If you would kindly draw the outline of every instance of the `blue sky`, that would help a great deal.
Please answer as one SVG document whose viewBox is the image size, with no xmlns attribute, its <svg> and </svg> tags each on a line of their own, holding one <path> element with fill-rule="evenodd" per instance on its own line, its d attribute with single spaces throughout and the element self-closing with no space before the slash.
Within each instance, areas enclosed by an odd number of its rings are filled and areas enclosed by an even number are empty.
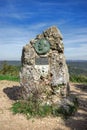
<svg viewBox="0 0 87 130">
<path fill-rule="evenodd" d="M 35 38 L 36 35 L 41 33 L 48 28 L 53 25 L 57 26 L 60 30 L 63 36 L 63 41 L 65 48 L 65 53 L 66 59 L 83 60 L 87 60 L 87 0 L 0 0 L 0 60 L 20 60 L 22 51 L 22 47 L 26 44 L 33 38 Z"/>
</svg>

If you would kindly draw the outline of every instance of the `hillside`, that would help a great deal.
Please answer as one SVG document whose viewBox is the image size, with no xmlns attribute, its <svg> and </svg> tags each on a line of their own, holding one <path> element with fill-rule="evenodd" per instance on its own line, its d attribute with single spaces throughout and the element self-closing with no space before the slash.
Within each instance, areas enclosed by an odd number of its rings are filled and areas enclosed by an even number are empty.
<svg viewBox="0 0 87 130">
<path fill-rule="evenodd" d="M 87 61 L 75 61 L 71 60 L 73 61 L 67 61 L 67 63 L 69 70 L 70 75 L 83 75 L 87 76 Z"/>
</svg>

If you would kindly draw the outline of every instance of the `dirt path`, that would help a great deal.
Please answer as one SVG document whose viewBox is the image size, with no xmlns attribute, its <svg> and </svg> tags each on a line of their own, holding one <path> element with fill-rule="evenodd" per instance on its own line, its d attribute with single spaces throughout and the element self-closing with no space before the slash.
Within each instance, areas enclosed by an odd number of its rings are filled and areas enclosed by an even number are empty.
<svg viewBox="0 0 87 130">
<path fill-rule="evenodd" d="M 0 130 L 87 130 L 87 86 L 79 84 L 71 84 L 71 92 L 73 95 L 77 95 L 77 96 L 79 100 L 80 106 L 77 113 L 73 116 L 67 120 L 65 121 L 59 117 L 56 118 L 50 117 L 45 118 L 41 119 L 33 119 L 27 120 L 25 116 L 20 114 L 13 115 L 11 111 L 10 110 L 10 106 L 11 108 L 13 101 L 14 103 L 16 99 L 17 101 L 16 93 L 19 89 L 19 83 L 10 81 L 7 81 L 3 80 L 5 81 L 0 81 Z"/>
</svg>

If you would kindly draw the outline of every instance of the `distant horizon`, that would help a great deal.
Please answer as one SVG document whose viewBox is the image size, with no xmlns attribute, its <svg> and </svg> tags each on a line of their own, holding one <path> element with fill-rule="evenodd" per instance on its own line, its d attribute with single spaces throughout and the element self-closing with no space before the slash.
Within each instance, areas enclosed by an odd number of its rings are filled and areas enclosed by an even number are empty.
<svg viewBox="0 0 87 130">
<path fill-rule="evenodd" d="M 83 60 L 75 59 L 76 60 L 72 59 L 66 59 L 66 61 L 87 61 L 87 60 Z M 0 60 L 1 61 L 20 61 L 21 63 L 21 60 Z"/>
</svg>

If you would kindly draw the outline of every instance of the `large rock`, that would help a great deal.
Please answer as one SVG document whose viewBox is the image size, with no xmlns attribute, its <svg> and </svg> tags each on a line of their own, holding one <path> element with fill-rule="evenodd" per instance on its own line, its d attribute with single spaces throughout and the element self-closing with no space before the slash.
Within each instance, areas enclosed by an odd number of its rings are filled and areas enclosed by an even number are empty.
<svg viewBox="0 0 87 130">
<path fill-rule="evenodd" d="M 22 52 L 22 66 L 20 74 L 20 82 L 22 89 L 22 94 L 24 99 L 28 99 L 31 95 L 36 96 L 36 98 L 38 98 L 43 102 L 41 103 L 45 103 L 49 102 L 50 104 L 58 102 L 60 98 L 65 97 L 69 94 L 69 75 L 64 54 L 64 47 L 62 39 L 63 39 L 61 34 L 59 30 L 54 26 L 52 26 L 41 34 L 37 35 L 36 38 L 31 40 L 30 43 L 24 46 Z"/>
</svg>

